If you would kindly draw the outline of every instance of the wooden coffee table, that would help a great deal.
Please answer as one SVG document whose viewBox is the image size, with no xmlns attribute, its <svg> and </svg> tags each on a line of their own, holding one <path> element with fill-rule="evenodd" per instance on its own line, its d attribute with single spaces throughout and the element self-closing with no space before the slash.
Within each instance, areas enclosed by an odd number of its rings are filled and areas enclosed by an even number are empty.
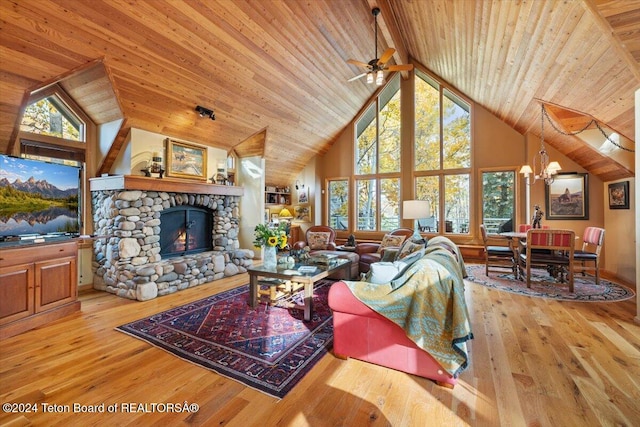
<svg viewBox="0 0 640 427">
<path fill-rule="evenodd" d="M 338 258 L 327 264 L 296 263 L 293 267 L 280 265 L 275 268 L 267 268 L 262 265 L 246 269 L 250 277 L 249 302 L 251 307 L 256 308 L 258 301 L 260 282 L 260 278 L 267 279 L 272 279 L 289 280 L 293 282 L 302 283 L 304 287 L 304 320 L 307 321 L 311 320 L 313 309 L 313 296 L 314 284 L 318 281 L 342 270 L 346 272 L 348 277 L 351 261 L 346 259 Z M 314 271 L 306 272 L 300 268 L 315 267 Z M 276 286 L 279 284 L 273 281 L 273 284 L 269 283 L 269 286 Z"/>
</svg>

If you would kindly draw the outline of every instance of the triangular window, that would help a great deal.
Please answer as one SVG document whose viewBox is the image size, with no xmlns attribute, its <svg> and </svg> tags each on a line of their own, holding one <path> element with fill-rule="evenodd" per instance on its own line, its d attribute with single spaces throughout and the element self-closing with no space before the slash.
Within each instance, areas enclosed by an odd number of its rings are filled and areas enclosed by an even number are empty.
<svg viewBox="0 0 640 427">
<path fill-rule="evenodd" d="M 85 142 L 85 123 L 56 95 L 54 94 L 33 102 L 26 107 L 22 120 L 20 128 L 21 131 L 44 135 L 70 140 Z"/>
</svg>

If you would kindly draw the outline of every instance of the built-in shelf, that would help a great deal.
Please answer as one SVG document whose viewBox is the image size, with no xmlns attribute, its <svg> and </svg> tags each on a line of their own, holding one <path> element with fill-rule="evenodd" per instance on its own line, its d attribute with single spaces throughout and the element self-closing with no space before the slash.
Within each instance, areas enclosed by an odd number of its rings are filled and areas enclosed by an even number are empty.
<svg viewBox="0 0 640 427">
<path fill-rule="evenodd" d="M 135 190 L 158 191 L 182 193 L 241 196 L 244 194 L 244 187 L 214 184 L 187 180 L 183 180 L 172 178 L 161 178 L 130 175 L 115 175 L 113 176 L 90 178 L 90 191 L 115 190 Z"/>
</svg>

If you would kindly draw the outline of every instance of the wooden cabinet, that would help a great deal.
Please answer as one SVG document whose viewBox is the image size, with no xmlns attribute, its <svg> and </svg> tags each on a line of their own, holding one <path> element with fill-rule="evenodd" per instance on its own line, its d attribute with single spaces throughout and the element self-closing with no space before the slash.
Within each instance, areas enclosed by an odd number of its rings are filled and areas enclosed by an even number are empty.
<svg viewBox="0 0 640 427">
<path fill-rule="evenodd" d="M 61 243 L 40 244 L 18 247 L 4 248 L 0 250 L 0 338 L 6 338 L 47 323 L 80 310 L 80 303 L 77 299 L 77 242 L 74 240 Z"/>
<path fill-rule="evenodd" d="M 291 205 L 291 195 L 289 189 L 281 187 L 267 186 L 265 189 L 265 205 Z"/>
<path fill-rule="evenodd" d="M 290 226 L 289 239 L 289 244 L 292 245 L 301 240 L 301 227 L 298 225 L 293 224 Z"/>
</svg>

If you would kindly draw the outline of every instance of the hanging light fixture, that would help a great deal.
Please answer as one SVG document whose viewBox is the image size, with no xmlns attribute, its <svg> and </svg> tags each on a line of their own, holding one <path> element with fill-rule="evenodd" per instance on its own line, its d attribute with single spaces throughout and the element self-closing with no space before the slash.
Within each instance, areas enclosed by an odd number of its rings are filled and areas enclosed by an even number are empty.
<svg viewBox="0 0 640 427">
<path fill-rule="evenodd" d="M 550 162 L 549 156 L 545 148 L 544 141 L 544 125 L 545 107 L 542 103 L 541 112 L 541 150 L 534 156 L 533 163 L 533 168 L 527 164 L 521 167 L 520 171 L 525 177 L 527 185 L 533 185 L 539 180 L 544 180 L 545 184 L 549 185 L 553 183 L 557 174 L 561 167 L 557 161 Z M 539 161 L 539 168 L 536 170 L 536 165 Z M 533 180 L 529 179 L 531 174 L 533 174 Z"/>
</svg>

